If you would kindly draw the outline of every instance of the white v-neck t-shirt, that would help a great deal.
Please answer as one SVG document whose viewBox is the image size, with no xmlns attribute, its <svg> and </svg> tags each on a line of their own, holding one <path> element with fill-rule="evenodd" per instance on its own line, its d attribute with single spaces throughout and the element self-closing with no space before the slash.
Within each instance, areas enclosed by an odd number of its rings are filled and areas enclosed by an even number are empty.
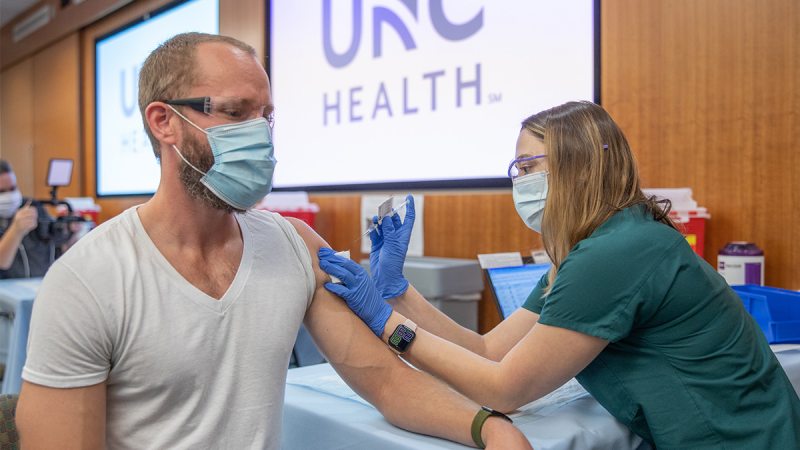
<svg viewBox="0 0 800 450">
<path fill-rule="evenodd" d="M 77 243 L 51 267 L 43 281 L 34 304 L 23 378 L 29 382 L 55 388 L 84 387 L 107 381 L 107 447 L 112 448 L 269 448 L 279 448 L 285 378 L 290 356 L 298 330 L 313 295 L 315 284 L 308 248 L 291 224 L 278 215 L 260 210 L 237 214 L 244 244 L 241 262 L 232 284 L 220 300 L 212 298 L 185 280 L 159 251 L 145 231 L 134 207 L 98 227 Z"/>
</svg>

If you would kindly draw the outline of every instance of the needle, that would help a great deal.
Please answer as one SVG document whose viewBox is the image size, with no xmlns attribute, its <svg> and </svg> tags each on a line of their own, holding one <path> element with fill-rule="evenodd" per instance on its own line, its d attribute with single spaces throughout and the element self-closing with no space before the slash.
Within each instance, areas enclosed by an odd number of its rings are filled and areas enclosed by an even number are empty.
<svg viewBox="0 0 800 450">
<path fill-rule="evenodd" d="M 383 217 L 390 217 L 397 213 L 404 207 L 408 204 L 409 200 L 407 199 L 396 207 L 392 208 L 391 212 Z M 367 235 L 378 226 L 374 224 L 369 226 L 365 232 L 356 239 L 356 241 L 363 239 L 363 237 Z M 379 218 L 378 225 L 379 225 L 384 218 Z"/>
</svg>

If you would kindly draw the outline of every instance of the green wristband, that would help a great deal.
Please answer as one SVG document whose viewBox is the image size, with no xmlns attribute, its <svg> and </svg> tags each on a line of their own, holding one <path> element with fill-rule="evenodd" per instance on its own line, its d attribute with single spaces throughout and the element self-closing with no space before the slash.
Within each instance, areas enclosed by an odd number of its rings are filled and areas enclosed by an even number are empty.
<svg viewBox="0 0 800 450">
<path fill-rule="evenodd" d="M 471 431 L 472 438 L 477 447 L 482 449 L 486 446 L 482 439 L 481 433 L 483 425 L 488 418 L 492 416 L 500 417 L 510 422 L 514 422 L 509 417 L 504 414 L 486 407 L 482 406 L 480 410 L 476 414 L 472 422 Z"/>
</svg>

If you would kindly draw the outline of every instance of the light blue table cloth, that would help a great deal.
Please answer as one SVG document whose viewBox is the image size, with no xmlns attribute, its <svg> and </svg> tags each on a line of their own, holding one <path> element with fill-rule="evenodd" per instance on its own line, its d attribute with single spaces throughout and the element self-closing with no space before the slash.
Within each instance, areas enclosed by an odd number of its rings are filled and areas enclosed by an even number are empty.
<svg viewBox="0 0 800 450">
<path fill-rule="evenodd" d="M 771 346 L 779 362 L 782 366 L 793 386 L 796 392 L 800 395 L 800 344 L 781 344 Z"/>
<path fill-rule="evenodd" d="M 3 318 L 4 326 L 0 328 L 0 332 L 7 333 L 7 340 L 8 344 L 6 356 L 6 365 L 0 394 L 18 394 L 21 386 L 21 375 L 26 359 L 27 342 L 33 302 L 42 278 L 32 278 L 30 279 L 12 279 L 0 280 L 0 311 L 7 314 L 8 318 Z"/>
<path fill-rule="evenodd" d="M 421 450 L 444 449 L 465 449 L 469 447 L 444 440 L 407 432 L 388 423 L 380 413 L 348 388 L 328 363 L 288 370 L 283 420 L 282 450 L 322 448 L 342 450 L 349 449 Z M 523 408 L 522 412 L 512 416 L 515 424 L 528 438 L 536 450 L 595 449 L 650 449 L 649 445 L 616 420 L 573 379 L 553 393 Z M 800 346 L 788 347 L 772 347 L 796 390 L 800 393 Z"/>
<path fill-rule="evenodd" d="M 380 449 L 384 450 L 429 449 L 465 449 L 469 447 L 445 440 L 404 431 L 389 424 L 376 409 L 366 403 L 344 384 L 328 363 L 289 370 L 284 409 L 284 424 L 281 448 L 285 450 L 318 448 L 335 449 Z M 573 380 L 552 394 L 530 405 L 521 413 L 512 415 L 515 425 L 523 431 L 537 450 L 596 449 L 646 449 L 650 447 L 615 419 Z"/>
</svg>

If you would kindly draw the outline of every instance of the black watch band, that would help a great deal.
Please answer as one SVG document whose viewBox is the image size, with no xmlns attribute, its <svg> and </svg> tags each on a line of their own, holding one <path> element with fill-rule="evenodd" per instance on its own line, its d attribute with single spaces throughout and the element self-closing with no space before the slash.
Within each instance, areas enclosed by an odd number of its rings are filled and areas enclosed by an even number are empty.
<svg viewBox="0 0 800 450">
<path fill-rule="evenodd" d="M 478 448 L 484 449 L 486 446 L 482 439 L 481 433 L 483 425 L 488 418 L 492 416 L 500 417 L 510 422 L 514 422 L 507 415 L 484 406 L 482 406 L 475 416 L 472 423 L 471 430 L 472 439 Z"/>
</svg>

